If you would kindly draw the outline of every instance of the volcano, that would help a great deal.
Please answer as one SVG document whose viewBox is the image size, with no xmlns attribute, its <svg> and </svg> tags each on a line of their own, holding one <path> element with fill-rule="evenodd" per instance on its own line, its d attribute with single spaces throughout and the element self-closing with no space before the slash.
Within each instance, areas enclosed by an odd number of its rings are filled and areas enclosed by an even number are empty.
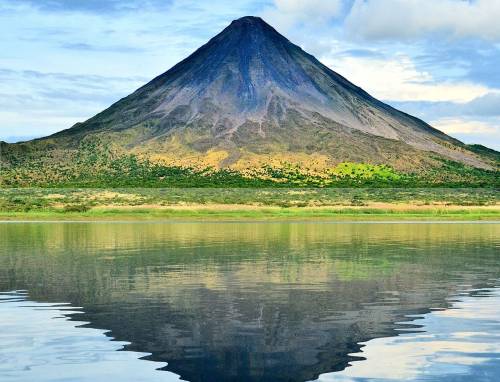
<svg viewBox="0 0 500 382">
<path fill-rule="evenodd" d="M 37 140 L 37 144 L 50 143 L 51 147 L 70 149 L 87 137 L 95 136 L 123 150 L 159 161 L 179 165 L 225 167 L 239 169 L 279 162 L 291 162 L 303 166 L 325 168 L 344 161 L 387 164 L 401 170 L 412 170 L 434 165 L 437 158 L 443 158 L 475 167 L 491 168 L 492 164 L 486 158 L 468 150 L 467 146 L 416 118 L 395 109 L 371 96 L 366 92 L 329 68 L 291 42 L 260 18 L 248 16 L 236 20 L 202 47 L 166 72 L 90 119 L 49 137 Z"/>
</svg>

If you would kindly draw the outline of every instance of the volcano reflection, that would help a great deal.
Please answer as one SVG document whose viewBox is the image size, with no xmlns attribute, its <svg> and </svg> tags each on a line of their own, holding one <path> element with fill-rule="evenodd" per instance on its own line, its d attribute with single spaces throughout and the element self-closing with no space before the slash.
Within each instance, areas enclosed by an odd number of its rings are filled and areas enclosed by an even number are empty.
<svg viewBox="0 0 500 382">
<path fill-rule="evenodd" d="M 166 369 L 190 381 L 302 381 L 316 379 L 321 374 L 345 369 L 356 358 L 348 354 L 360 352 L 360 343 L 377 338 L 397 335 L 400 328 L 418 330 L 418 321 L 403 325 L 395 323 L 408 320 L 405 315 L 422 315 L 432 310 L 449 306 L 448 297 L 465 284 L 484 288 L 500 277 L 497 249 L 500 226 L 493 224 L 377 224 L 233 223 L 131 224 L 18 224 L 0 225 L 0 280 L 0 290 L 28 289 L 33 300 L 50 302 L 65 301 L 84 308 L 77 320 L 89 322 L 88 327 L 111 330 L 110 335 L 120 341 L 128 341 L 125 350 L 152 354 L 148 359 L 168 363 Z"/>
</svg>

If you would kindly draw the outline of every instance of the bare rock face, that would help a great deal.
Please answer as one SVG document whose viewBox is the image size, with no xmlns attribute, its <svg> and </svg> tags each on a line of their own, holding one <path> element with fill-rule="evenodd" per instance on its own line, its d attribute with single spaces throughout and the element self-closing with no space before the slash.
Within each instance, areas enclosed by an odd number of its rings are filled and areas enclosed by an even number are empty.
<svg viewBox="0 0 500 382">
<path fill-rule="evenodd" d="M 294 156 L 319 155 L 331 164 L 346 160 L 389 164 L 399 168 L 406 168 L 424 163 L 435 155 L 479 167 L 490 168 L 488 161 L 467 150 L 462 143 L 433 128 L 424 122 L 384 104 L 327 67 L 292 43 L 261 19 L 256 17 L 244 17 L 232 22 L 229 26 L 186 59 L 106 110 L 85 122 L 49 137 L 71 145 L 90 134 L 106 135 L 131 151 L 173 159 L 203 160 L 210 152 L 223 152 L 215 165 L 226 166 L 247 163 L 277 154 L 293 161 Z"/>
</svg>

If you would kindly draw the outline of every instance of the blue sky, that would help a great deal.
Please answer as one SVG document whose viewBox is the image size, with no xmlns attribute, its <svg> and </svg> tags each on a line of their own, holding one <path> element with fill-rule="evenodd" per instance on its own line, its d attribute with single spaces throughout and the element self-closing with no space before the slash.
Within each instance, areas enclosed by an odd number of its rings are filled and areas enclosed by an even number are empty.
<svg viewBox="0 0 500 382">
<path fill-rule="evenodd" d="M 249 15 L 261 16 L 291 40 L 319 58 L 324 63 L 380 99 L 423 119 L 440 129 L 468 143 L 481 143 L 500 150 L 500 11 L 500 0 L 218 0 L 205 1 L 185 0 L 0 0 L 0 139 L 10 141 L 53 133 L 90 117 L 177 63 L 238 17 Z"/>
</svg>

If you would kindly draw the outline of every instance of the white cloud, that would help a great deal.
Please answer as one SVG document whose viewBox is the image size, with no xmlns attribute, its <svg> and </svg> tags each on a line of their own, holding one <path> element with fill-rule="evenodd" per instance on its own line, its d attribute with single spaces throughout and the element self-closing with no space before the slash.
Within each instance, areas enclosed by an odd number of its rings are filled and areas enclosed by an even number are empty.
<svg viewBox="0 0 500 382">
<path fill-rule="evenodd" d="M 2 128 L 0 128 L 0 140 L 8 139 L 12 136 L 19 137 L 45 136 L 68 128 L 72 126 L 76 123 L 86 119 L 84 115 L 77 116 L 57 115 L 55 111 L 51 110 L 45 113 L 37 111 L 31 111 L 27 115 L 16 111 L 0 111 L 0 119 L 2 122 Z"/>
<path fill-rule="evenodd" d="M 500 92 L 495 92 L 493 93 L 489 93 L 481 97 L 475 99 L 468 104 L 465 110 L 466 113 L 472 115 L 495 116 L 500 116 Z"/>
<path fill-rule="evenodd" d="M 263 17 L 277 27 L 281 29 L 287 29 L 300 22 L 305 22 L 314 24 L 323 23 L 340 15 L 342 8 L 342 0 L 274 0 L 274 6 L 267 9 L 263 12 Z"/>
<path fill-rule="evenodd" d="M 397 55 L 389 59 L 384 59 L 361 57 L 325 57 L 321 60 L 331 68 L 367 91 L 375 97 L 384 100 L 407 101 L 430 101 L 467 102 L 487 94 L 491 89 L 479 84 L 466 83 L 436 82 L 430 73 L 419 70 L 408 56 L 402 55 Z"/>
<path fill-rule="evenodd" d="M 489 118 L 482 120 L 467 119 L 466 117 L 457 117 L 455 118 L 444 118 L 433 121 L 430 122 L 430 125 L 466 143 L 478 143 L 496 150 L 500 150 L 500 118 Z"/>
<path fill-rule="evenodd" d="M 326 1 L 322 0 L 275 0 L 275 4 L 278 11 L 296 15 L 305 18 L 309 16 L 318 16 L 331 18 L 337 16 L 341 9 L 341 0 L 330 0 Z"/>
<path fill-rule="evenodd" d="M 470 120 L 465 120 L 457 118 L 444 118 L 430 123 L 431 125 L 440 130 L 448 134 L 494 134 L 500 132 L 500 128 L 497 126 L 491 125 L 485 122 Z"/>
<path fill-rule="evenodd" d="M 81 122 L 101 111 L 117 100 L 129 94 L 145 82 L 142 78 L 134 78 L 74 75 L 59 73 L 47 73 L 35 71 L 16 71 L 0 69 L 0 122 L 0 140 L 13 136 L 42 136 L 70 127 L 77 122 Z"/>
<path fill-rule="evenodd" d="M 345 22 L 349 31 L 355 36 L 371 39 L 411 38 L 418 37 L 434 32 L 443 32 L 455 37 L 477 37 L 488 40 L 500 41 L 500 0 L 478 0 L 474 1 L 450 0 L 355 0 L 350 12 Z"/>
</svg>

